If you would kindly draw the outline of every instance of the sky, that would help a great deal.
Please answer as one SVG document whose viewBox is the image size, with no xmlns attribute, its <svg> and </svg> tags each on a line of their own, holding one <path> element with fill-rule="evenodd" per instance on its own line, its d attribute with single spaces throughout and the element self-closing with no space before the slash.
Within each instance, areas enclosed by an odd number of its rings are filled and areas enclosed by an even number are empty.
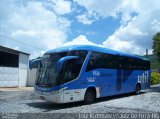
<svg viewBox="0 0 160 119">
<path fill-rule="evenodd" d="M 160 31 L 160 0 L 94 0 L 0 0 L 0 45 L 1 45 L 18 50 L 25 52 L 30 53 L 30 58 L 35 58 L 39 56 L 42 56 L 45 51 L 56 48 L 69 45 L 95 45 L 132 54 L 141 55 L 145 54 L 146 49 L 148 49 L 150 54 L 152 53 L 152 38 L 154 34 Z M 8 40 L 6 37 L 12 38 Z"/>
</svg>

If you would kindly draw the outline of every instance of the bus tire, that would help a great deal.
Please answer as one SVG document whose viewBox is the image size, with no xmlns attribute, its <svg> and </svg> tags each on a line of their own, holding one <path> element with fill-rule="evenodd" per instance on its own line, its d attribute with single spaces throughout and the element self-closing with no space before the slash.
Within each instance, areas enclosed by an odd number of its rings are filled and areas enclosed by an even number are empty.
<svg viewBox="0 0 160 119">
<path fill-rule="evenodd" d="M 94 90 L 92 89 L 87 89 L 87 90 L 84 97 L 84 103 L 86 104 L 90 104 L 94 102 L 96 97 L 96 94 Z"/>
<path fill-rule="evenodd" d="M 135 93 L 136 95 L 140 94 L 141 87 L 139 83 L 136 85 Z"/>
</svg>

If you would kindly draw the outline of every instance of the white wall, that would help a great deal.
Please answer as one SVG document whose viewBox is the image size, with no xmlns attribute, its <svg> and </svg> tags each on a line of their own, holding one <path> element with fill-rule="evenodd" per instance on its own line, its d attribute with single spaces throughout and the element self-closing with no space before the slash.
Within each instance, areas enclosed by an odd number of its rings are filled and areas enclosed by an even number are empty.
<svg viewBox="0 0 160 119">
<path fill-rule="evenodd" d="M 0 87 L 17 87 L 19 84 L 19 69 L 18 68 L 4 67 L 0 67 Z"/>
<path fill-rule="evenodd" d="M 28 77 L 28 67 L 29 55 L 23 54 L 24 53 L 19 53 L 19 68 L 5 67 L 0 67 L 0 87 L 12 87 L 25 86 L 28 84 L 26 84 Z"/>
<path fill-rule="evenodd" d="M 28 75 L 27 86 L 34 86 L 36 78 L 36 76 L 37 68 L 33 68 L 33 69 L 28 71 Z"/>
<path fill-rule="evenodd" d="M 28 66 L 29 56 L 25 54 L 20 53 L 19 56 L 19 86 L 21 87 L 22 86 L 26 86 L 27 84 L 28 74 L 27 76 L 28 70 Z"/>
</svg>

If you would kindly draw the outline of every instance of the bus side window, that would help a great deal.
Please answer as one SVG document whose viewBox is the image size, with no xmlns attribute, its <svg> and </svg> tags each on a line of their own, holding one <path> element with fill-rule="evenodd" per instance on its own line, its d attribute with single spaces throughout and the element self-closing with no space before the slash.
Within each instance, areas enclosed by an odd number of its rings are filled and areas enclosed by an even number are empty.
<svg viewBox="0 0 160 119">
<path fill-rule="evenodd" d="M 63 72 L 64 78 L 63 77 L 64 82 L 67 82 L 72 80 L 78 77 L 81 67 L 81 59 L 71 59 L 73 60 L 69 60 L 65 62 L 65 68 Z"/>
<path fill-rule="evenodd" d="M 117 62 L 116 60 L 117 64 L 117 69 L 124 69 L 125 67 L 125 58 L 121 56 L 117 56 Z"/>
<path fill-rule="evenodd" d="M 103 53 L 96 52 L 92 52 L 92 54 L 88 63 L 86 71 L 88 71 L 99 68 L 108 69 L 115 69 L 116 67 L 116 59 L 114 55 L 107 54 Z"/>
<path fill-rule="evenodd" d="M 101 59 L 101 54 L 96 52 L 92 52 L 90 59 L 88 63 L 86 71 L 88 71 L 98 68 L 100 64 L 100 59 L 101 61 L 100 57 Z"/>
<path fill-rule="evenodd" d="M 151 69 L 150 68 L 150 62 L 148 60 L 146 64 L 147 66 L 147 70 Z"/>
</svg>

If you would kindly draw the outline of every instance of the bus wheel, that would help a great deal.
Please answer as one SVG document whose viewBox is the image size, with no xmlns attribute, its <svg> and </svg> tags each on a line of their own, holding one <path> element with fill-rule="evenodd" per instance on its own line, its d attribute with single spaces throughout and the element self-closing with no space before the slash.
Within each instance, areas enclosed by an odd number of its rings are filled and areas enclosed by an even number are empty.
<svg viewBox="0 0 160 119">
<path fill-rule="evenodd" d="M 140 90 L 141 90 L 140 84 L 137 84 L 136 87 L 135 93 L 136 95 L 140 94 Z"/>
<path fill-rule="evenodd" d="M 84 102 L 85 104 L 89 104 L 93 103 L 96 97 L 95 91 L 91 89 L 88 89 L 85 94 L 84 98 Z"/>
</svg>

